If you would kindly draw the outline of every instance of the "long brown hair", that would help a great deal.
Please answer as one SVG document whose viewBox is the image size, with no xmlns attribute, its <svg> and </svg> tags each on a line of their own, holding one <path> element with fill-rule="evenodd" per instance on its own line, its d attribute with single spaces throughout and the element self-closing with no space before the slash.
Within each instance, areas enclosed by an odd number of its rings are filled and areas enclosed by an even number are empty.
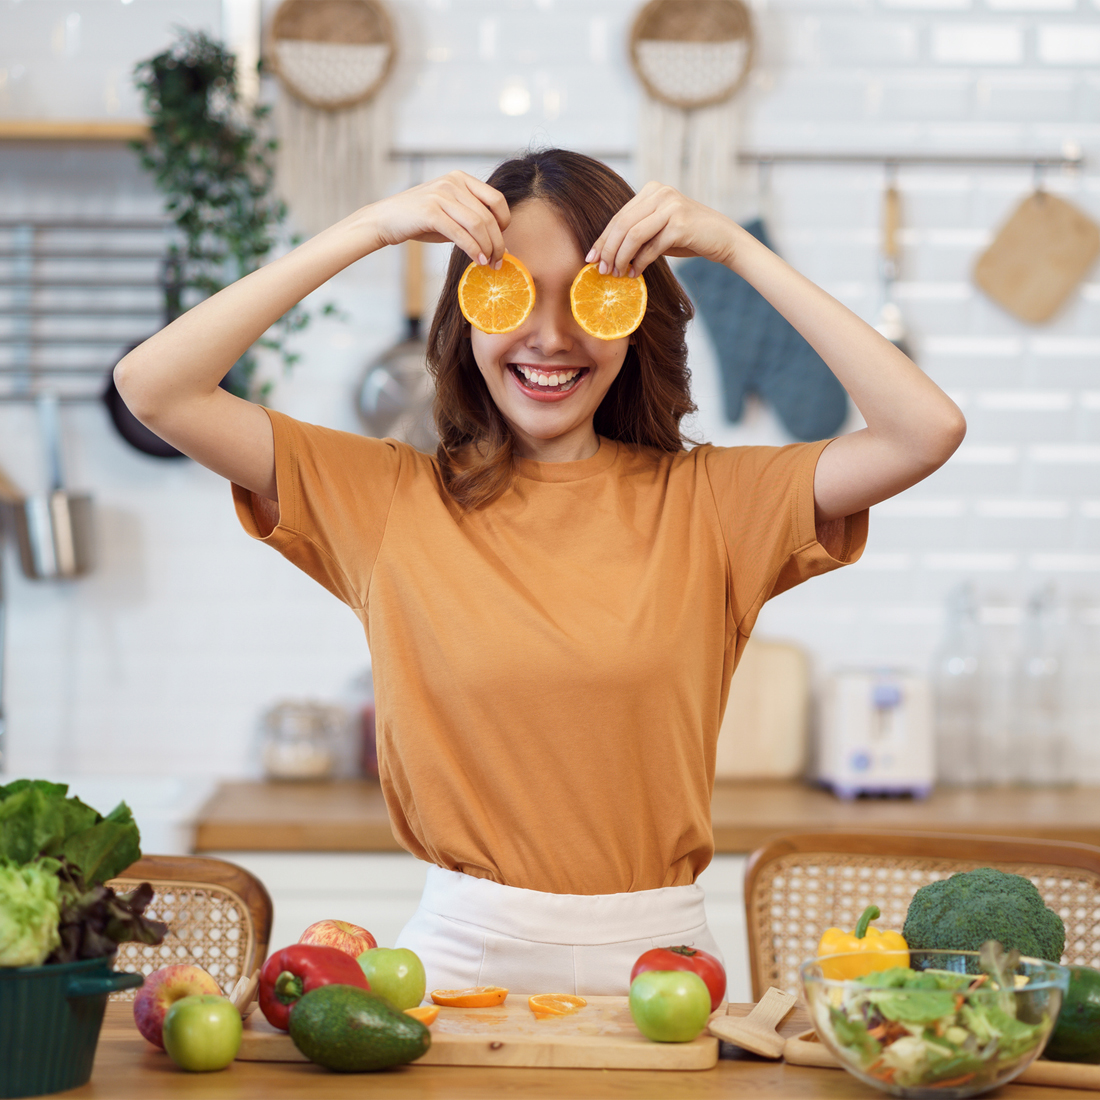
<svg viewBox="0 0 1100 1100">
<path fill-rule="evenodd" d="M 446 491 L 467 511 L 493 501 L 511 486 L 515 436 L 493 400 L 473 356 L 466 324 L 457 303 L 457 287 L 469 258 L 455 246 L 429 334 L 427 361 L 436 386 L 434 414 L 440 441 L 437 452 Z M 595 413 L 594 426 L 597 434 L 632 445 L 672 452 L 683 450 L 682 418 L 696 408 L 691 399 L 685 331 L 694 309 L 663 257 L 646 267 L 648 302 L 644 320 L 634 334 L 621 370 Z M 581 253 L 585 255 L 614 215 L 635 194 L 623 178 L 601 162 L 584 155 L 558 148 L 529 153 L 498 165 L 487 182 L 503 194 L 511 210 L 533 198 L 551 204 L 573 236 Z"/>
</svg>

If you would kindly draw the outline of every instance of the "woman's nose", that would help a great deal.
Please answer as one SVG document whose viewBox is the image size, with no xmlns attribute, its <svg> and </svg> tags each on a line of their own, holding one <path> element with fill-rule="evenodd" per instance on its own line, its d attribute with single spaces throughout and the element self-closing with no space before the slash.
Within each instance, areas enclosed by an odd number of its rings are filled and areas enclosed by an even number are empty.
<svg viewBox="0 0 1100 1100">
<path fill-rule="evenodd" d="M 557 353 L 570 351 L 574 345 L 571 330 L 574 320 L 567 304 L 565 308 L 553 303 L 542 305 L 537 302 L 531 317 L 531 328 L 525 344 L 529 349 L 548 356 Z"/>
</svg>

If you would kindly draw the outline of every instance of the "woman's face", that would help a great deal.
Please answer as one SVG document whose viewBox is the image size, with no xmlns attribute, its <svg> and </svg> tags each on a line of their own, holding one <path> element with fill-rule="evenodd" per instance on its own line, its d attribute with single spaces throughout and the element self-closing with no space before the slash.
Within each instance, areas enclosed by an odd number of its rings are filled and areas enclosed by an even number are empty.
<svg viewBox="0 0 1100 1100">
<path fill-rule="evenodd" d="M 592 456 L 599 445 L 592 423 L 594 414 L 623 365 L 630 338 L 605 341 L 594 338 L 583 331 L 570 312 L 569 288 L 585 260 L 567 227 L 548 203 L 531 199 L 515 208 L 503 236 L 506 250 L 524 262 L 534 281 L 537 296 L 532 312 L 521 326 L 508 333 L 493 335 L 470 328 L 473 355 L 498 409 L 515 433 L 519 456 L 544 461 L 570 461 Z M 540 380 L 557 380 L 556 385 L 539 385 Z"/>
</svg>

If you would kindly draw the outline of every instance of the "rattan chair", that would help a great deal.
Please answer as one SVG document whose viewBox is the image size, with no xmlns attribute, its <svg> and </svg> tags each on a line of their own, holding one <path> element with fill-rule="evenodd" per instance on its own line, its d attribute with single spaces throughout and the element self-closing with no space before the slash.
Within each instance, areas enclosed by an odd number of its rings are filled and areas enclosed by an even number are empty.
<svg viewBox="0 0 1100 1100">
<path fill-rule="evenodd" d="M 131 943 L 121 945 L 115 967 L 147 975 L 162 967 L 178 963 L 190 963 L 204 968 L 229 993 L 242 975 L 250 976 L 266 959 L 273 916 L 272 900 L 262 883 L 253 874 L 225 860 L 201 857 L 152 855 L 141 858 L 110 884 L 120 893 L 148 880 L 156 892 L 145 914 L 170 925 L 165 941 L 157 947 Z M 133 1000 L 134 990 L 112 995 L 112 1000 Z"/>
<path fill-rule="evenodd" d="M 867 830 L 863 831 L 802 833 L 778 836 L 750 855 L 745 876 L 745 906 L 753 995 L 757 1001 L 770 986 L 798 993 L 798 965 L 815 954 L 819 935 L 829 926 L 852 929 L 866 905 L 877 904 L 883 913 L 875 926 L 901 930 L 911 898 L 921 885 L 983 865 L 1026 876 L 1035 882 L 1048 906 L 1060 913 L 1067 930 L 1064 963 L 1100 966 L 1100 848 L 1077 843 L 980 836 Z"/>
</svg>

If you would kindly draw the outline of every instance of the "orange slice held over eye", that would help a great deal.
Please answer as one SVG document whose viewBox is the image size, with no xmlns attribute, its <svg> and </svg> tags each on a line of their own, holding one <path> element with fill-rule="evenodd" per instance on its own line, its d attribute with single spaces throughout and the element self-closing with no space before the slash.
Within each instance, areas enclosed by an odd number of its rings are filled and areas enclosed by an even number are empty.
<svg viewBox="0 0 1100 1100">
<path fill-rule="evenodd" d="M 462 314 L 471 325 L 488 334 L 508 333 L 520 326 L 530 314 L 535 302 L 535 289 L 531 275 L 523 263 L 516 257 L 505 252 L 499 272 L 490 265 L 469 264 L 461 277 L 458 287 L 458 299 Z"/>
<path fill-rule="evenodd" d="M 537 1018 L 543 1018 L 564 1016 L 575 1012 L 587 1005 L 587 1001 L 582 997 L 568 994 L 542 994 L 530 996 L 528 1002 L 531 1010 Z"/>
<path fill-rule="evenodd" d="M 612 340 L 628 336 L 640 326 L 645 314 L 647 303 L 647 288 L 643 277 L 639 275 L 632 278 L 627 276 L 601 275 L 596 264 L 587 264 L 578 274 L 570 287 L 570 304 L 574 317 L 583 330 L 590 335 L 603 340 Z"/>
<path fill-rule="evenodd" d="M 491 986 L 484 987 L 475 987 L 459 990 L 434 990 L 431 994 L 432 1001 L 436 1004 L 451 1007 L 474 1008 L 500 1006 L 509 994 L 506 988 Z"/>
</svg>

